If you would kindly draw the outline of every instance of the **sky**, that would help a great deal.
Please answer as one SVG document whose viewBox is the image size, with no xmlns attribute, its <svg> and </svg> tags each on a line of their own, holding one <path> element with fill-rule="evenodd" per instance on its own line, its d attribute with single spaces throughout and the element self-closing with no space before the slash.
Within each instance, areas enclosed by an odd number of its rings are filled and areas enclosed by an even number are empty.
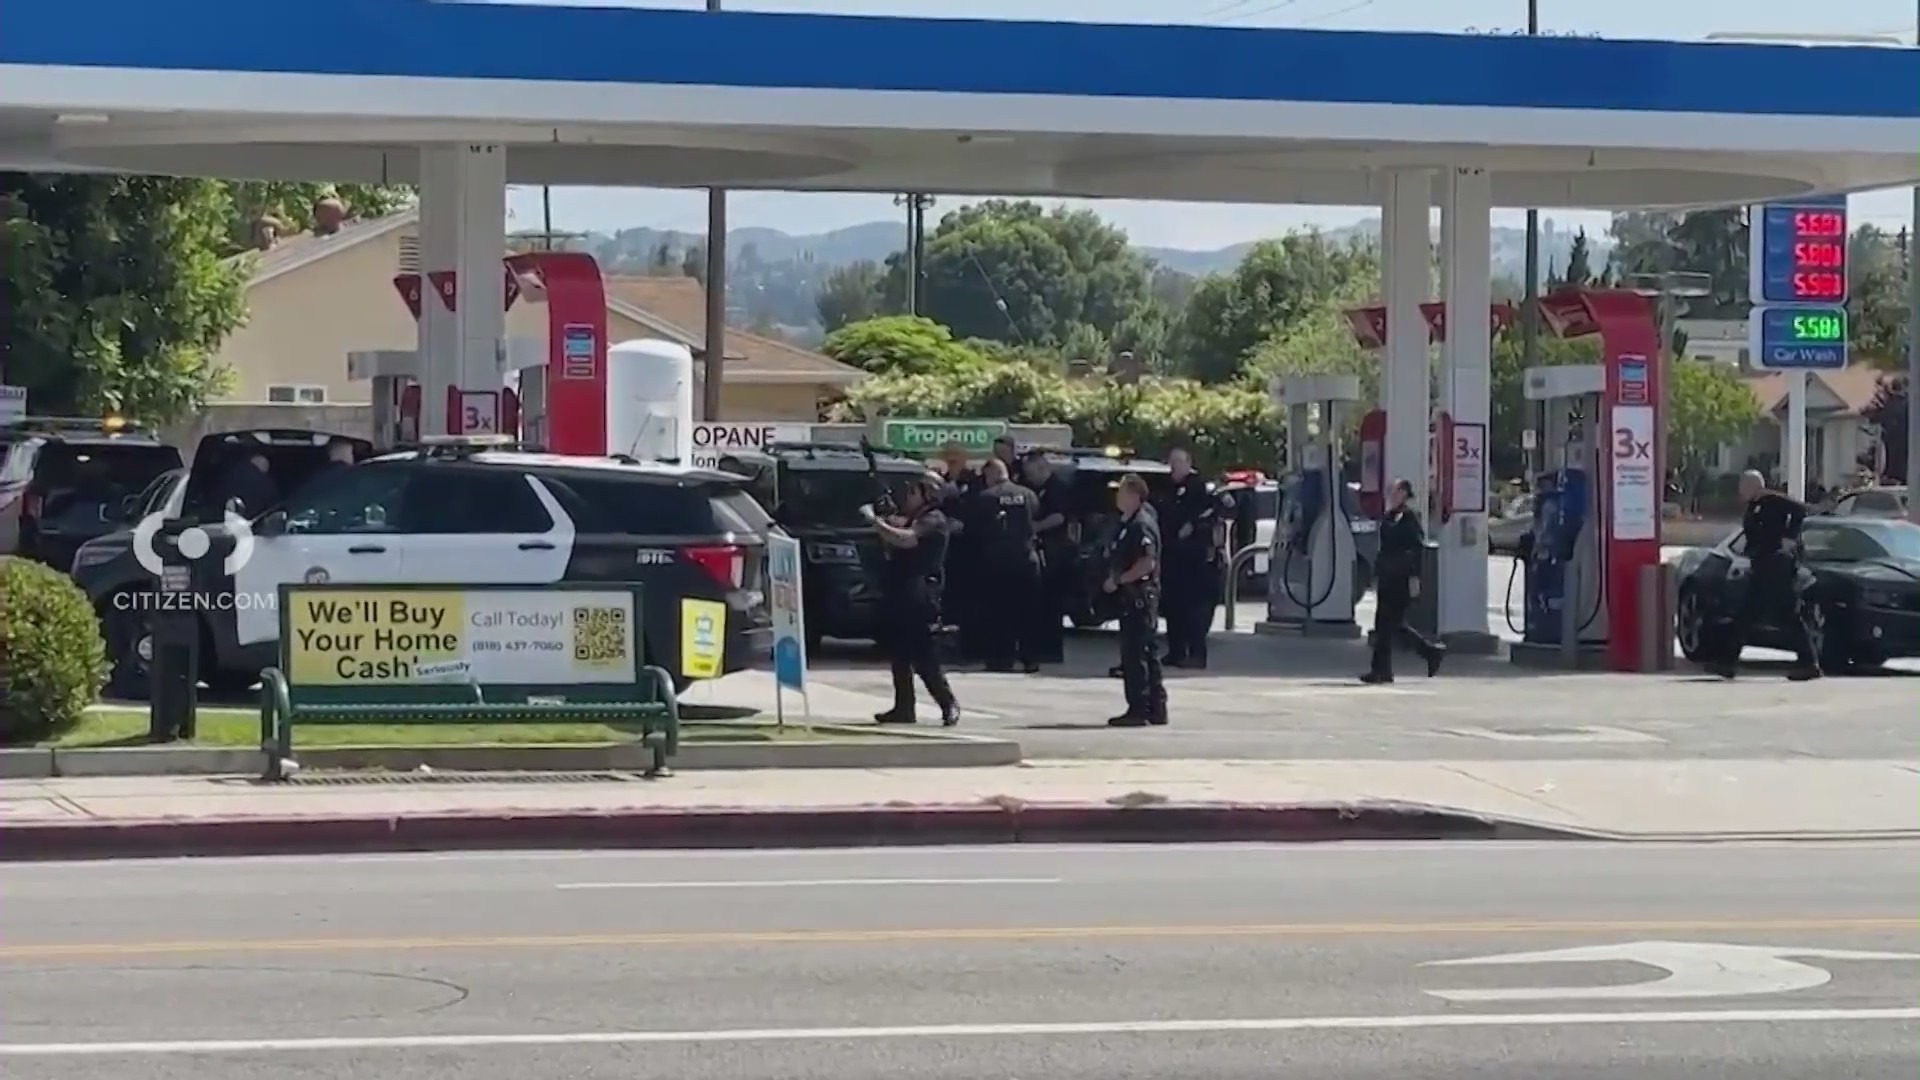
<svg viewBox="0 0 1920 1080">
<path fill-rule="evenodd" d="M 729 10 L 1285 27 L 1367 30 L 1513 32 L 1525 29 L 1528 0 L 965 0 L 725 0 Z M 1780 0 L 1580 0 L 1537 0 L 1542 33 L 1694 41 L 1721 34 L 1878 35 L 1915 40 L 1916 0 L 1850 0 L 1807 8 Z M 1284 207 L 1125 201 L 1062 201 L 1091 208 L 1125 230 L 1137 245 L 1209 250 L 1311 226 L 1334 229 L 1379 214 L 1373 207 Z M 607 232 L 641 226 L 701 233 L 705 227 L 704 193 L 650 189 L 566 188 L 553 191 L 554 225 L 559 230 Z M 729 227 L 773 227 L 792 233 L 815 233 L 898 216 L 888 195 L 739 192 L 729 200 Z M 1910 221 L 1913 200 L 1907 189 L 1853 197 L 1854 219 L 1897 227 Z M 509 195 L 513 229 L 541 227 L 539 190 L 517 189 Z M 512 0 L 531 3 L 699 9 L 705 0 Z M 1555 212 L 1555 221 L 1603 232 L 1608 215 Z M 1520 225 L 1521 212 L 1496 212 L 1497 224 Z"/>
</svg>

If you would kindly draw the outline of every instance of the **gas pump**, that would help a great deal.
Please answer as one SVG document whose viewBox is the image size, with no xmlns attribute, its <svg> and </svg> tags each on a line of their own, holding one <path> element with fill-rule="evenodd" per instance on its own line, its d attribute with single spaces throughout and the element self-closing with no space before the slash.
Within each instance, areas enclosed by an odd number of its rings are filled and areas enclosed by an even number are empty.
<svg viewBox="0 0 1920 1080">
<path fill-rule="evenodd" d="M 1521 640 L 1512 651 L 1516 663 L 1550 654 L 1572 655 L 1579 665 L 1602 657 L 1609 635 L 1606 485 L 1599 479 L 1607 474 L 1606 368 L 1598 365 L 1572 365 L 1529 369 L 1525 374 L 1525 396 L 1537 411 L 1535 423 L 1545 464 L 1533 501 L 1533 532 L 1520 546 L 1525 596 Z"/>
<path fill-rule="evenodd" d="M 1269 565 L 1268 627 L 1312 636 L 1359 637 L 1354 615 L 1356 550 L 1353 525 L 1361 516 L 1359 503 L 1344 481 L 1340 452 L 1340 410 L 1361 400 L 1358 379 L 1353 376 L 1288 376 L 1271 383 L 1270 390 L 1287 410 L 1287 466 L 1291 471 L 1282 482 L 1282 514 L 1276 525 Z"/>
<path fill-rule="evenodd" d="M 348 353 L 347 364 L 349 381 L 369 381 L 372 419 L 371 440 L 376 450 L 389 450 L 395 447 L 418 444 L 421 434 L 421 388 L 418 382 L 419 354 L 410 350 L 369 350 Z"/>
</svg>

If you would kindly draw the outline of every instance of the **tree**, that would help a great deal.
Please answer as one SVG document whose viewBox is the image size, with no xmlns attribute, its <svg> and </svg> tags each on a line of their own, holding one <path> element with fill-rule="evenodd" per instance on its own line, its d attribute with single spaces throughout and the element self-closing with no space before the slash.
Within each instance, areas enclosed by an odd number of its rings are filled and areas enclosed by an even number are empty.
<svg viewBox="0 0 1920 1080">
<path fill-rule="evenodd" d="M 1622 276 L 1680 271 L 1706 274 L 1710 280 L 1711 296 L 1685 301 L 1686 314 L 1706 318 L 1744 317 L 1747 298 L 1749 242 L 1745 212 L 1741 207 L 1676 215 L 1656 212 L 1615 213 L 1610 231 L 1616 242 L 1613 258 Z"/>
<path fill-rule="evenodd" d="M 1852 349 L 1858 359 L 1890 371 L 1900 368 L 1905 362 L 1908 311 L 1905 293 L 1908 269 L 1908 239 L 1904 230 L 1896 237 L 1871 225 L 1862 225 L 1849 242 L 1850 284 L 1848 308 Z"/>
<path fill-rule="evenodd" d="M 704 241 L 688 245 L 684 252 L 681 263 L 681 275 L 693 278 L 701 282 L 704 287 L 706 283 L 706 269 L 707 257 L 706 246 Z"/>
<path fill-rule="evenodd" d="M 414 190 L 403 186 L 252 181 L 225 181 L 232 200 L 228 242 L 231 252 L 254 247 L 254 227 L 265 218 L 278 223 L 280 236 L 299 234 L 313 228 L 315 208 L 325 199 L 338 199 L 350 219 L 374 219 L 401 209 L 414 199 Z"/>
<path fill-rule="evenodd" d="M 1567 266 L 1563 276 L 1563 281 L 1567 286 L 1578 288 L 1590 285 L 1593 281 L 1593 275 L 1590 263 L 1590 250 L 1588 238 L 1583 227 L 1577 232 L 1569 252 Z"/>
<path fill-rule="evenodd" d="M 1866 420 L 1879 428 L 1886 459 L 1884 474 L 1891 482 L 1913 484 L 1914 478 L 1907 475 L 1908 457 L 1908 441 L 1912 436 L 1909 427 L 1908 407 L 1909 381 L 1904 375 L 1882 376 L 1874 399 L 1863 415 Z"/>
<path fill-rule="evenodd" d="M 115 409 L 162 425 L 195 411 L 219 390 L 223 375 L 212 359 L 223 339 L 243 319 L 244 264 L 223 258 L 233 246 L 234 199 L 229 187 L 217 181 L 152 177 L 0 173 L 0 364 L 8 382 L 26 387 L 35 412 L 87 415 Z"/>
<path fill-rule="evenodd" d="M 818 315 L 824 329 L 830 334 L 844 326 L 875 318 L 882 310 L 884 273 L 878 263 L 862 260 L 831 270 L 822 283 L 815 299 Z"/>
<path fill-rule="evenodd" d="M 925 244 L 923 313 L 951 327 L 957 336 L 1059 346 L 1079 323 L 1109 335 L 1147 300 L 1146 262 L 1131 250 L 1125 234 L 1089 211 L 1047 210 L 1032 201 L 987 200 L 946 213 Z M 891 300 L 905 297 L 905 254 L 889 257 L 886 293 Z"/>
<path fill-rule="evenodd" d="M 672 276 L 675 272 L 675 265 L 672 248 L 664 241 L 655 246 L 649 258 L 648 267 L 648 276 Z"/>
<path fill-rule="evenodd" d="M 1697 493 L 1711 473 L 1723 446 L 1744 440 L 1760 416 L 1759 405 L 1750 386 L 1733 366 L 1712 362 L 1679 360 L 1669 365 L 1669 415 L 1667 448 L 1669 468 L 1678 473 L 1683 490 Z"/>
<path fill-rule="evenodd" d="M 1182 316 L 1174 347 L 1184 373 L 1204 383 L 1223 383 L 1237 377 L 1256 348 L 1339 297 L 1352 297 L 1357 286 L 1377 281 L 1378 265 L 1372 246 L 1332 243 L 1320 234 L 1309 231 L 1255 244 L 1232 274 L 1211 276 L 1199 284 Z"/>
<path fill-rule="evenodd" d="M 946 377 L 962 371 L 989 366 L 985 357 L 964 343 L 955 340 L 948 328 L 923 317 L 889 316 L 848 324 L 829 335 L 820 349 L 826 356 L 875 375 Z"/>
</svg>

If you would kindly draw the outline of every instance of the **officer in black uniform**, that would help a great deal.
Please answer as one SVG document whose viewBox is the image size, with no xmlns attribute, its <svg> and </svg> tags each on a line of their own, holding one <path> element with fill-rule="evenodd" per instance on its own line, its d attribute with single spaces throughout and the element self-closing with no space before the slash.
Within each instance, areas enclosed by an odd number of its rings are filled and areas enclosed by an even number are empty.
<svg viewBox="0 0 1920 1080">
<path fill-rule="evenodd" d="M 1735 678 L 1747 628 L 1757 624 L 1777 627 L 1790 636 L 1797 660 L 1787 677 L 1792 681 L 1819 679 L 1821 672 L 1800 612 L 1797 580 L 1800 568 L 1800 532 L 1808 511 L 1805 505 L 1785 495 L 1767 490 L 1762 474 L 1749 470 L 1740 477 L 1740 493 L 1746 503 L 1742 533 L 1751 570 L 1738 615 L 1727 633 L 1725 658 L 1708 669 L 1726 680 Z"/>
<path fill-rule="evenodd" d="M 942 448 L 942 471 L 945 482 L 939 505 L 947 521 L 951 538 L 947 554 L 945 619 L 958 630 L 960 655 L 966 660 L 977 661 L 984 657 L 985 648 L 981 620 L 983 612 L 977 598 L 979 582 L 978 540 L 968 532 L 967 523 L 976 509 L 976 497 L 983 486 L 981 475 L 970 466 L 967 451 L 959 442 L 949 442 Z"/>
<path fill-rule="evenodd" d="M 1037 495 L 1039 507 L 1034 527 L 1040 546 L 1042 579 L 1034 633 L 1034 648 L 1040 663 L 1062 663 L 1064 659 L 1064 621 L 1071 592 L 1077 585 L 1077 559 L 1068 519 L 1070 492 L 1067 483 L 1055 475 L 1044 451 L 1034 450 L 1026 456 L 1024 472 L 1026 484 Z"/>
<path fill-rule="evenodd" d="M 1209 484 L 1193 471 L 1190 451 L 1176 447 L 1169 455 L 1172 487 L 1158 509 L 1159 522 L 1166 535 L 1163 573 L 1167 652 L 1163 662 L 1168 666 L 1205 669 L 1208 657 L 1207 641 L 1217 600 L 1220 571 L 1218 562 L 1219 538 L 1216 533 L 1219 506 Z"/>
<path fill-rule="evenodd" d="M 1376 588 L 1377 599 L 1370 670 L 1360 678 L 1366 684 L 1393 683 L 1392 655 L 1396 642 L 1405 642 L 1426 661 L 1428 677 L 1436 676 L 1446 654 L 1445 646 L 1424 637 L 1405 621 L 1411 602 L 1418 594 L 1425 539 L 1421 522 L 1409 503 L 1414 491 L 1409 481 L 1399 478 L 1389 489 L 1389 506 L 1380 524 Z"/>
<path fill-rule="evenodd" d="M 1147 506 L 1148 490 L 1145 480 L 1131 473 L 1122 478 L 1116 497 L 1121 519 L 1109 551 L 1109 573 L 1103 584 L 1104 590 L 1122 597 L 1120 620 L 1121 673 L 1126 695 L 1126 711 L 1108 721 L 1111 727 L 1132 727 L 1167 724 L 1167 702 L 1156 641 L 1162 548 L 1159 522 Z"/>
<path fill-rule="evenodd" d="M 932 630 L 940 618 L 945 582 L 945 558 L 949 544 L 949 523 L 938 505 L 946 487 L 944 481 L 932 475 L 917 478 L 907 487 L 898 516 L 882 519 L 869 507 L 862 508 L 873 524 L 886 553 L 882 579 L 886 602 L 886 636 L 894 693 L 894 707 L 875 716 L 880 724 L 908 724 L 916 722 L 913 680 L 916 673 L 941 711 L 943 726 L 958 725 L 959 708 L 941 666 Z"/>
<path fill-rule="evenodd" d="M 1011 480 L 1006 462 L 997 456 L 986 463 L 982 474 L 987 485 L 978 497 L 983 534 L 980 538 L 983 573 L 987 581 L 986 600 L 987 668 L 991 671 L 1012 671 L 1016 660 L 1026 674 L 1039 672 L 1035 635 L 1041 579 L 1033 526 L 1039 514 L 1038 497 L 1029 489 Z"/>
</svg>

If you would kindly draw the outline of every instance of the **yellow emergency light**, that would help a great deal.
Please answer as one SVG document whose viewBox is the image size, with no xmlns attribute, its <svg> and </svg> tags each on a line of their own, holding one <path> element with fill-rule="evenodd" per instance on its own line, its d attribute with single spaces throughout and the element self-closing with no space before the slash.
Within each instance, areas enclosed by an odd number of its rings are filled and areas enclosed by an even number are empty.
<svg viewBox="0 0 1920 1080">
<path fill-rule="evenodd" d="M 127 423 L 122 417 L 110 415 L 103 418 L 101 422 L 102 430 L 109 433 L 118 433 L 126 428 Z"/>
<path fill-rule="evenodd" d="M 1109 445 L 1104 448 L 1104 455 L 1109 458 L 1119 458 L 1125 456 L 1122 448 L 1116 445 Z"/>
</svg>

